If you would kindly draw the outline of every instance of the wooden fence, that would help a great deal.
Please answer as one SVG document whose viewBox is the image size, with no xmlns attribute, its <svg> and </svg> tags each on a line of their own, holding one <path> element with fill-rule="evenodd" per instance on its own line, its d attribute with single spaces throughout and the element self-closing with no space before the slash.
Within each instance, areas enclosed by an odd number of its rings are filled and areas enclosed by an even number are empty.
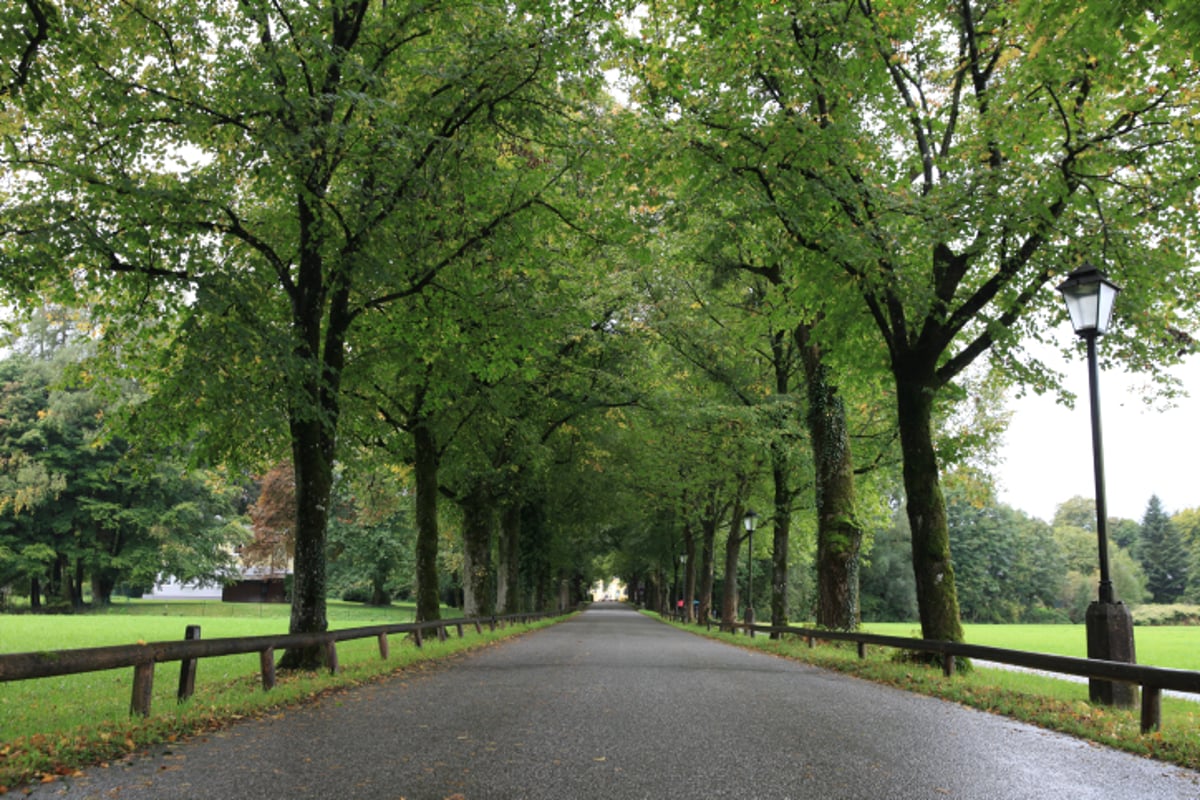
<svg viewBox="0 0 1200 800">
<path fill-rule="evenodd" d="M 818 640 L 856 642 L 859 658 L 865 658 L 867 646 L 878 646 L 941 655 L 943 674 L 949 677 L 954 673 L 954 658 L 970 658 L 1047 672 L 1138 685 L 1141 689 L 1141 729 L 1144 734 L 1159 730 L 1161 726 L 1161 695 L 1164 690 L 1200 695 L 1200 672 L 1101 660 L 1005 649 L 979 645 L 852 632 L 844 632 L 786 626 L 747 624 L 739 622 L 723 623 L 711 619 L 707 623 L 710 630 L 715 624 L 725 630 L 741 630 L 751 636 L 760 633 L 803 637 L 812 648 Z"/>
<path fill-rule="evenodd" d="M 485 624 L 491 629 L 507 624 L 530 622 L 559 614 L 538 613 L 389 624 L 306 633 L 201 640 L 199 626 L 188 626 L 183 640 L 53 651 L 0 654 L 0 681 L 15 681 L 130 667 L 134 668 L 131 714 L 150 715 L 155 663 L 181 661 L 178 697 L 181 701 L 191 696 L 194 689 L 197 661 L 204 658 L 251 653 L 259 653 L 263 690 L 270 690 L 275 684 L 275 650 L 319 646 L 325 648 L 327 665 L 333 673 L 338 669 L 336 642 L 376 637 L 381 658 L 389 657 L 388 635 L 409 634 L 419 647 L 430 632 L 444 642 L 449 628 L 455 628 L 460 639 L 464 634 L 464 626 L 472 626 L 480 633 Z"/>
</svg>

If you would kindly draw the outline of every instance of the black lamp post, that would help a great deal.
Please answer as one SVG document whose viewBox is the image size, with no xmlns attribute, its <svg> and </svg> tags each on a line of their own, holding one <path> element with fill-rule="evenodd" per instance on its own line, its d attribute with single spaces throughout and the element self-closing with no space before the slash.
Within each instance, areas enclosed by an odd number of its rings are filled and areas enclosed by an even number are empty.
<svg viewBox="0 0 1200 800">
<path fill-rule="evenodd" d="M 748 625 L 754 624 L 753 594 L 753 534 L 757 524 L 758 516 L 753 510 L 748 510 L 743 518 L 744 527 L 748 535 L 748 580 L 746 609 L 744 615 L 744 622 Z"/>
<path fill-rule="evenodd" d="M 1057 287 L 1064 297 L 1075 332 L 1086 340 L 1088 363 L 1100 577 L 1098 600 L 1089 605 L 1086 616 L 1088 658 L 1135 663 L 1132 618 L 1127 606 L 1115 600 L 1109 568 L 1107 536 L 1107 517 L 1098 385 L 1099 373 L 1096 351 L 1096 339 L 1109 331 L 1114 303 L 1120 288 L 1109 281 L 1104 273 L 1089 263 L 1067 275 L 1067 279 Z M 1091 701 L 1118 706 L 1133 706 L 1134 700 L 1134 685 L 1091 679 L 1088 684 Z"/>
</svg>

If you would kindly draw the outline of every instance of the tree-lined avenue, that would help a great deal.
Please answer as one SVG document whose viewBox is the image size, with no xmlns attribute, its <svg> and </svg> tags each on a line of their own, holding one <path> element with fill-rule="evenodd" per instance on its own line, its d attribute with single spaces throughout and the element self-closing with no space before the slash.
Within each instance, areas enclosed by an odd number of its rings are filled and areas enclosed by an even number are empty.
<svg viewBox="0 0 1200 800">
<path fill-rule="evenodd" d="M 801 798 L 1191 798 L 1200 793 L 1200 775 L 933 699 L 917 696 L 684 634 L 618 605 L 598 604 L 573 620 L 474 654 L 427 673 L 413 674 L 333 696 L 311 707 L 234 726 L 205 740 L 188 742 L 65 782 L 37 787 L 29 797 L 120 798 L 348 797 L 363 798 L 647 798 L 674 797 Z"/>
</svg>

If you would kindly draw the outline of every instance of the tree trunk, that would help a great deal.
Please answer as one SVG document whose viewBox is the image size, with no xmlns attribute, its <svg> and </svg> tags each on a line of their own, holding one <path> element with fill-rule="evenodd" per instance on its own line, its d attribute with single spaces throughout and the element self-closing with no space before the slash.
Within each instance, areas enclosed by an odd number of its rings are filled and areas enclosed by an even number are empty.
<svg viewBox="0 0 1200 800">
<path fill-rule="evenodd" d="M 92 586 L 92 602 L 94 606 L 106 606 L 111 605 L 111 600 L 116 581 L 114 575 L 106 570 L 98 570 L 92 576 L 91 584 Z"/>
<path fill-rule="evenodd" d="M 463 514 L 464 566 L 463 595 L 463 614 L 468 617 L 491 616 L 496 608 L 492 596 L 493 576 L 491 553 L 494 514 L 490 498 L 484 488 L 472 487 L 460 502 Z"/>
<path fill-rule="evenodd" d="M 781 444 L 773 447 L 773 463 L 774 501 L 771 588 L 771 626 L 786 626 L 788 622 L 789 548 L 791 512 L 791 493 L 789 487 L 790 471 L 787 456 L 783 453 Z M 779 639 L 779 634 L 771 633 L 771 639 Z"/>
<path fill-rule="evenodd" d="M 331 499 L 338 422 L 340 412 L 339 391 L 345 360 L 345 337 L 353 318 L 349 311 L 350 279 L 348 268 L 328 269 L 321 252 L 322 221 L 319 200 L 324 187 L 312 186 L 300 194 L 297 204 L 299 244 L 298 276 L 292 295 L 292 328 L 297 342 L 294 354 L 304 373 L 290 400 L 288 411 L 295 481 L 296 521 L 294 532 L 292 605 L 289 629 L 290 633 L 313 633 L 327 630 L 326 599 L 327 586 L 326 553 L 327 525 Z M 315 670 L 326 664 L 326 649 L 319 645 L 286 650 L 279 663 L 279 668 Z"/>
<path fill-rule="evenodd" d="M 796 339 L 805 369 L 808 406 L 807 422 L 814 464 L 817 523 L 817 625 L 834 630 L 855 630 L 859 624 L 859 557 L 863 533 L 856 516 L 856 497 L 851 445 L 847 429 L 844 405 L 835 386 L 830 385 L 819 347 L 811 341 L 807 327 L 796 328 Z"/>
<path fill-rule="evenodd" d="M 39 612 L 42 608 L 42 600 L 41 595 L 42 591 L 40 578 L 31 575 L 30 580 L 30 608 L 32 612 Z"/>
<path fill-rule="evenodd" d="M 933 394 L 929 387 L 932 383 L 904 374 L 896 369 L 897 401 L 908 519 L 910 524 L 918 607 L 923 638 L 933 640 L 962 641 L 963 637 L 950 550 L 946 507 L 940 485 L 938 465 L 933 442 L 932 414 Z"/>
<path fill-rule="evenodd" d="M 698 621 L 707 621 L 712 615 L 713 602 L 715 537 L 718 521 L 715 517 L 715 512 L 711 507 L 702 524 L 700 575 Z"/>
<path fill-rule="evenodd" d="M 502 510 L 500 529 L 499 558 L 497 574 L 497 606 L 502 614 L 520 613 L 522 605 L 520 595 L 520 537 L 522 512 L 520 504 L 510 504 Z"/>
<path fill-rule="evenodd" d="M 369 605 L 376 606 L 386 606 L 390 604 L 391 598 L 387 590 L 386 585 L 388 577 L 387 570 L 381 570 L 372 577 L 372 589 L 369 601 Z"/>
<path fill-rule="evenodd" d="M 684 572 L 681 583 L 681 598 L 683 602 L 683 620 L 689 622 L 695 621 L 694 600 L 696 596 L 696 573 L 695 569 L 696 559 L 695 535 L 691 523 L 684 523 L 683 532 L 683 538 L 685 550 L 685 559 L 683 565 Z"/>
<path fill-rule="evenodd" d="M 793 493 L 790 487 L 792 469 L 784 441 L 776 441 L 771 448 L 772 471 L 774 491 L 773 536 L 771 586 L 771 626 L 784 626 L 788 624 L 789 611 L 788 604 L 790 525 Z M 786 332 L 777 332 L 772 335 L 772 359 L 775 376 L 775 392 L 781 398 L 789 395 L 791 390 L 792 359 L 787 346 L 788 338 Z M 771 639 L 779 639 L 779 634 L 771 633 Z"/>
<path fill-rule="evenodd" d="M 326 530 L 332 483 L 332 461 L 327 451 L 331 448 L 330 435 L 326 433 L 327 423 L 312 419 L 293 421 L 292 426 L 296 501 L 292 599 L 289 633 L 324 632 L 328 626 L 326 611 Z M 319 645 L 288 649 L 279 662 L 280 669 L 316 670 L 325 664 L 325 648 Z"/>
<path fill-rule="evenodd" d="M 84 596 L 83 591 L 85 572 L 84 565 L 81 557 L 77 557 L 75 562 L 73 579 L 69 580 L 70 596 L 72 609 L 77 610 L 84 608 Z"/>
<path fill-rule="evenodd" d="M 734 514 L 730 523 L 725 549 L 724 572 L 721 618 L 722 626 L 733 623 L 738 617 L 739 599 L 738 576 L 742 537 L 744 511 L 739 502 L 734 509 Z"/>
<path fill-rule="evenodd" d="M 415 518 L 417 534 L 415 547 L 416 595 L 417 604 L 416 621 L 431 621 L 440 619 L 440 602 L 438 564 L 438 527 L 437 504 L 438 482 L 438 455 L 433 434 L 425 422 L 419 422 L 412 430 L 414 443 L 415 505 Z"/>
</svg>

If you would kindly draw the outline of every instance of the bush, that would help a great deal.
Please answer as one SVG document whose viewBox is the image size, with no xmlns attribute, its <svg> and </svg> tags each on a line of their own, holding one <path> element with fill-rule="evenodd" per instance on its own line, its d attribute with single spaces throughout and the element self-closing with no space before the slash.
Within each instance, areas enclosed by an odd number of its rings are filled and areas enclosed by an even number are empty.
<svg viewBox="0 0 1200 800">
<path fill-rule="evenodd" d="M 369 587 L 361 585 L 355 585 L 345 589 L 341 595 L 341 599 L 348 602 L 354 602 L 367 603 L 370 599 L 371 595 L 371 591 Z"/>
<path fill-rule="evenodd" d="M 1154 626 L 1183 625 L 1200 625 L 1200 605 L 1174 604 L 1149 604 L 1136 607 L 1132 612 L 1135 625 Z"/>
</svg>

